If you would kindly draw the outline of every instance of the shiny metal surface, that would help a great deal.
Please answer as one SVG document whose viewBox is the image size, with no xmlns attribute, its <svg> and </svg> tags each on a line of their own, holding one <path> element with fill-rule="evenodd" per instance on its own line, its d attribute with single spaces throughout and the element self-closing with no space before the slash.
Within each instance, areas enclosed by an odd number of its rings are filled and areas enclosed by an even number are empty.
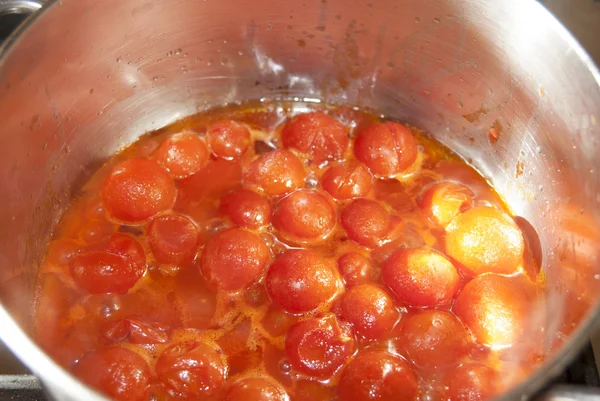
<svg viewBox="0 0 600 401">
<path fill-rule="evenodd" d="M 37 0 L 0 0 L 0 15 L 12 13 L 21 14 L 26 14 L 37 11 L 42 7 L 45 1 Z"/>
<path fill-rule="evenodd" d="M 596 389 L 589 389 L 577 387 L 564 386 L 560 386 L 552 389 L 540 397 L 540 401 L 596 401 L 600 400 L 600 395 Z"/>
<path fill-rule="evenodd" d="M 507 401 L 529 396 L 562 368 L 579 348 L 598 319 L 598 302 L 600 295 L 600 179 L 600 125 L 600 73 L 567 31 L 541 6 L 532 0 L 475 1 L 421 0 L 314 0 L 303 2 L 282 2 L 274 0 L 66 0 L 50 2 L 39 16 L 0 49 L 0 232 L 0 336 L 43 381 L 58 399 L 99 400 L 46 357 L 24 333 L 30 329 L 35 272 L 56 219 L 78 187 L 101 162 L 141 134 L 208 107 L 246 99 L 279 98 L 368 106 L 396 119 L 422 127 L 475 165 L 505 198 L 516 215 L 524 218 L 538 230 L 542 264 L 547 278 L 547 296 L 532 311 L 526 328 L 545 327 L 545 351 L 553 357 L 527 381 L 504 397 Z M 517 363 L 525 355 L 521 349 L 508 356 Z M 490 141 L 490 127 L 499 131 L 498 141 Z"/>
</svg>

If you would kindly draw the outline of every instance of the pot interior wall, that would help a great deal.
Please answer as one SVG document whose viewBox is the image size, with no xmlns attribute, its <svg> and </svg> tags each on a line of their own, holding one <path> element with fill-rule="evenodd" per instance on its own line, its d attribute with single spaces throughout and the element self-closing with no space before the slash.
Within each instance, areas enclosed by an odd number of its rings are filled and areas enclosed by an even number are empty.
<svg viewBox="0 0 600 401">
<path fill-rule="evenodd" d="M 264 1 L 172 0 L 67 0 L 52 3 L 35 24 L 6 49 L 0 64 L 0 198 L 3 202 L 0 219 L 0 295 L 3 305 L 28 328 L 36 271 L 55 222 L 71 197 L 100 163 L 143 133 L 209 107 L 247 99 L 280 98 L 366 106 L 382 112 L 388 116 L 421 127 L 462 155 L 489 179 L 515 213 L 536 228 L 531 255 L 542 263 L 548 280 L 547 298 L 531 312 L 529 327 L 546 326 L 549 349 L 558 345 L 550 341 L 558 330 L 568 335 L 596 304 L 600 288 L 598 256 L 600 201 L 598 149 L 600 97 L 597 72 L 565 31 L 535 1 L 511 0 L 496 2 L 433 0 L 360 1 L 356 0 Z M 491 127 L 500 134 L 496 142 L 490 138 Z"/>
</svg>

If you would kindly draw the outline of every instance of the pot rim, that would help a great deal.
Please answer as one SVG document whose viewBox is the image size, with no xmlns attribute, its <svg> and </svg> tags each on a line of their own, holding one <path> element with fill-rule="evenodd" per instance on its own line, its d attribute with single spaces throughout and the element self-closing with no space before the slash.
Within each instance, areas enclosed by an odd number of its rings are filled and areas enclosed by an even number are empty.
<svg viewBox="0 0 600 401">
<path fill-rule="evenodd" d="M 105 397 L 77 379 L 46 354 L 16 322 L 4 307 L 0 303 L 0 338 L 17 357 L 41 380 L 43 385 L 66 396 L 93 401 L 109 401 Z M 588 341 L 590 333 L 600 327 L 600 305 L 597 300 L 577 329 L 559 351 L 544 361 L 543 365 L 517 386 L 495 398 L 496 401 L 506 401 L 529 398 L 547 386 L 549 381 L 560 374 L 577 355 Z M 552 13 L 536 0 L 519 0 L 523 2 L 529 2 L 532 7 L 537 7 L 537 17 L 541 19 L 560 35 L 560 36 L 577 55 L 580 61 L 600 88 L 600 71 L 590 56 L 577 40 Z M 41 9 L 28 17 L 4 42 L 0 48 L 0 69 L 2 69 L 3 60 L 18 43 L 23 34 L 40 18 L 48 13 L 55 5 L 60 4 L 62 0 L 48 0 Z"/>
</svg>

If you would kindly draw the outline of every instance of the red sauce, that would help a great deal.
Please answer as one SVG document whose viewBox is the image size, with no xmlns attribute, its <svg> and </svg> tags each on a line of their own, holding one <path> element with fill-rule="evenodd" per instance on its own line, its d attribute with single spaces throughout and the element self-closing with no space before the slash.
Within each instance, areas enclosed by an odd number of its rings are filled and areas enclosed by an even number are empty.
<svg viewBox="0 0 600 401">
<path fill-rule="evenodd" d="M 541 353 L 528 346 L 528 314 L 543 290 L 543 279 L 525 256 L 523 234 L 500 198 L 482 177 L 453 153 L 413 127 L 381 119 L 368 112 L 347 108 L 317 108 L 309 113 L 294 113 L 294 104 L 251 104 L 218 109 L 187 118 L 146 136 L 112 158 L 92 176 L 59 221 L 39 275 L 36 310 L 36 339 L 51 356 L 83 381 L 117 400 L 370 400 L 477 400 L 492 397 L 517 383 L 502 372 L 520 370 L 520 379 L 541 361 Z M 502 361 L 507 349 L 532 350 L 519 363 Z"/>
</svg>

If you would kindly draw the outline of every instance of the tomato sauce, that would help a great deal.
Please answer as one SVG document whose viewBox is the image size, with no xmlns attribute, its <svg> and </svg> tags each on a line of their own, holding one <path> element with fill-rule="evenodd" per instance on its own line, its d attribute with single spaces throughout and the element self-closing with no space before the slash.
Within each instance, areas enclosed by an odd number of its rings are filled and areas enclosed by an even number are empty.
<svg viewBox="0 0 600 401">
<path fill-rule="evenodd" d="M 528 312 L 542 299 L 543 277 L 525 256 L 526 240 L 503 202 L 483 177 L 452 152 L 417 129 L 354 108 L 262 102 L 230 106 L 189 117 L 147 135 L 106 162 L 83 187 L 57 225 L 39 275 L 35 316 L 36 340 L 59 363 L 89 385 L 117 400 L 407 400 L 483 400 L 494 396 L 516 384 L 544 358 L 536 334 L 528 323 Z M 522 350 L 517 359 L 509 357 L 514 349 Z"/>
</svg>

